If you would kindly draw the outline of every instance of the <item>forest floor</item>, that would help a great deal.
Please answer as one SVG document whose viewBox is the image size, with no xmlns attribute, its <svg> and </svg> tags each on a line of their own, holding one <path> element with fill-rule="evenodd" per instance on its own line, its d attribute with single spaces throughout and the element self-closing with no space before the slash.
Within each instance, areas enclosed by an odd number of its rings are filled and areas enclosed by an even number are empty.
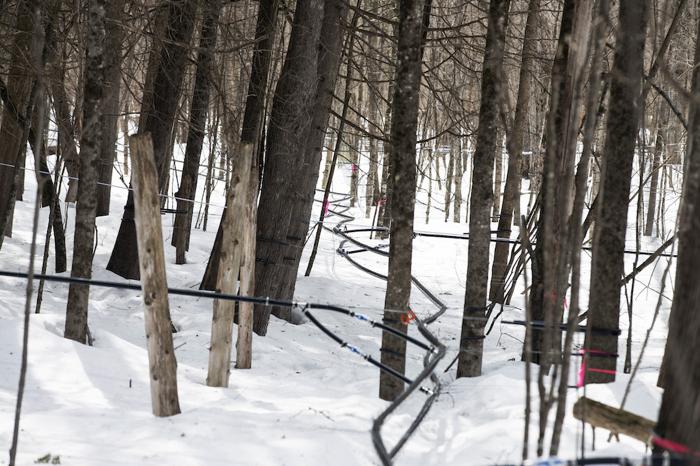
<svg viewBox="0 0 700 466">
<path fill-rule="evenodd" d="M 90 292 L 89 323 L 95 346 L 87 347 L 63 338 L 67 285 L 47 282 L 41 314 L 31 316 L 28 376 L 21 421 L 18 464 L 32 464 L 49 453 L 66 465 L 224 465 L 348 465 L 379 464 L 370 437 L 371 422 L 387 405 L 378 398 L 378 370 L 334 343 L 311 324 L 294 325 L 272 318 L 267 338 L 254 337 L 252 370 L 232 370 L 229 389 L 211 388 L 205 385 L 212 310 L 211 300 L 172 296 L 170 302 L 178 367 L 178 382 L 182 415 L 158 419 L 151 414 L 142 302 L 139 292 L 93 287 Z M 479 465 L 519 462 L 522 448 L 525 390 L 525 366 L 520 360 L 524 328 L 497 323 L 485 341 L 483 377 L 455 380 L 455 368 L 442 372 L 457 353 L 467 261 L 467 241 L 418 237 L 414 242 L 414 275 L 449 305 L 448 312 L 430 327 L 449 348 L 439 371 L 445 388 L 424 422 L 396 459 L 398 465 Z M 334 252 L 340 240 L 324 231 L 312 276 L 298 278 L 296 300 L 348 306 L 380 320 L 385 283 L 362 273 Z M 0 444 L 9 447 L 20 363 L 25 281 L 0 277 Z M 665 300 L 625 408 L 655 420 L 662 392 L 655 385 L 663 351 L 670 301 Z M 197 288 L 215 235 L 221 208 L 211 207 L 208 231 L 193 230 L 187 265 L 176 265 L 171 245 L 172 214 L 162 215 L 169 287 Z M 27 271 L 35 182 L 28 172 L 25 198 L 15 209 L 14 236 L 6 240 L 0 253 L 1 270 Z M 666 259 L 640 275 L 634 291 L 633 364 L 651 321 Z M 122 280 L 105 269 L 121 217 L 126 189 L 112 189 L 112 215 L 98 219 L 98 242 L 92 276 L 102 280 Z M 318 312 L 317 317 L 345 338 L 378 358 L 381 333 L 360 322 L 337 315 Z M 591 428 L 586 429 L 586 455 L 642 455 L 646 448 L 639 442 L 626 438 L 607 443 L 608 432 L 598 432 L 595 452 L 591 452 Z M 425 398 L 418 392 L 390 419 L 382 432 L 390 445 L 408 425 Z M 619 358 L 616 383 L 587 388 L 588 397 L 619 406 L 628 380 Z M 417 205 L 416 229 L 464 234 L 467 225 L 444 222 L 444 214 L 434 209 L 431 223 L 425 224 L 425 206 Z M 580 448 L 581 424 L 572 419 L 569 406 L 560 452 L 562 457 L 575 457 Z M 522 285 L 503 317 L 524 319 Z M 371 268 L 386 273 L 386 259 L 369 253 L 353 257 Z M 435 311 L 428 301 L 414 288 L 412 306 L 419 317 Z M 410 378 L 422 368 L 422 352 L 409 346 L 407 371 Z M 530 452 L 534 452 L 537 433 L 537 387 L 533 382 L 533 410 Z M 626 305 L 621 312 L 620 355 L 624 355 L 628 322 Z M 339 170 L 335 191 L 347 191 L 350 171 L 346 165 Z M 40 212 L 38 269 L 48 213 L 47 207 Z M 583 297 L 587 298 L 589 255 L 584 253 Z M 359 219 L 351 224 L 369 224 L 358 207 L 350 211 Z M 571 406 L 583 390 L 570 389 L 567 403 Z M 66 233 L 70 263 L 73 235 L 71 226 Z M 644 242 L 642 250 L 654 250 L 659 240 Z M 223 204 L 219 186 L 212 203 Z M 302 260 L 302 274 L 308 258 L 310 244 Z M 626 269 L 631 270 L 634 256 L 628 257 Z M 70 226 L 76 210 L 68 210 Z M 52 258 L 47 272 L 53 273 Z M 409 331 L 418 336 L 414 324 Z M 8 463 L 3 453 L 0 464 Z"/>
</svg>

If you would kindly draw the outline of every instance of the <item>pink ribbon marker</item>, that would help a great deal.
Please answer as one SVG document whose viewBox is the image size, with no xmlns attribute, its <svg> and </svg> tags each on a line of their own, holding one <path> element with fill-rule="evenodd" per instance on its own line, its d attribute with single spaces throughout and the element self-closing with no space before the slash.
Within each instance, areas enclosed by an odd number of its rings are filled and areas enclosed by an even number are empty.
<svg viewBox="0 0 700 466">
<path fill-rule="evenodd" d="M 583 387 L 585 384 L 585 377 L 586 371 L 591 372 L 612 375 L 616 375 L 616 370 L 601 369 L 593 368 L 587 368 L 587 360 L 586 353 L 592 354 L 603 355 L 610 355 L 610 353 L 598 350 L 588 350 L 582 349 L 579 354 L 583 356 L 581 365 L 579 369 L 576 387 L 579 388 Z"/>
<path fill-rule="evenodd" d="M 659 447 L 664 449 L 675 453 L 686 454 L 690 453 L 690 449 L 686 446 L 668 439 L 665 439 L 657 436 L 653 436 L 652 439 L 653 444 Z"/>
<path fill-rule="evenodd" d="M 671 440 L 660 437 L 654 434 L 651 439 L 653 444 L 670 452 L 683 455 L 690 455 L 700 457 L 700 452 L 691 450 L 688 446 L 679 443 Z"/>
<path fill-rule="evenodd" d="M 326 201 L 323 201 L 323 214 L 324 218 L 326 217 L 329 211 L 329 206 L 330 204 L 328 200 L 324 200 Z"/>
</svg>

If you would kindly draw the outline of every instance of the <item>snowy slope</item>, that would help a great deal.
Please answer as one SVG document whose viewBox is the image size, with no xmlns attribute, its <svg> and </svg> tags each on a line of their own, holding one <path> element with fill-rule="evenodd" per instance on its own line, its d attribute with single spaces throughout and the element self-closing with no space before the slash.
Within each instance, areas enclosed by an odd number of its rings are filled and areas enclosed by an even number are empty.
<svg viewBox="0 0 700 466">
<path fill-rule="evenodd" d="M 164 419 L 151 416 L 142 306 L 139 292 L 91 288 L 89 322 L 96 346 L 86 347 L 62 338 L 67 285 L 46 283 L 42 313 L 31 317 L 28 378 L 21 425 L 19 464 L 30 464 L 46 454 L 60 457 L 61 464 L 76 465 L 197 465 L 226 464 L 255 465 L 378 464 L 369 435 L 372 420 L 387 404 L 378 399 L 378 371 L 328 339 L 309 323 L 294 326 L 273 318 L 267 338 L 254 337 L 253 370 L 232 370 L 230 389 L 209 388 L 204 384 L 211 322 L 211 301 L 177 296 L 170 299 L 172 317 L 179 331 L 174 337 L 178 364 L 178 380 L 182 415 Z M 431 327 L 449 348 L 440 373 L 446 387 L 425 422 L 397 458 L 399 465 L 479 465 L 519 461 L 522 444 L 524 400 L 524 364 L 519 361 L 523 328 L 498 324 L 485 341 L 484 374 L 481 378 L 455 380 L 455 367 L 443 374 L 444 367 L 456 354 L 464 289 L 467 243 L 459 240 L 419 238 L 415 241 L 414 274 L 450 306 L 446 314 Z M 334 252 L 340 240 L 325 231 L 313 275 L 299 280 L 296 299 L 352 307 L 377 318 L 381 316 L 384 282 L 362 274 Z M 20 362 L 24 282 L 0 277 L 0 443 L 9 446 Z M 654 385 L 662 354 L 670 301 L 665 301 L 626 408 L 654 419 L 662 394 Z M 162 216 L 169 286 L 197 288 L 220 218 L 211 217 L 208 231 L 194 230 L 187 265 L 174 265 L 174 250 L 169 244 L 173 219 L 170 214 Z M 0 253 L 0 268 L 26 272 L 35 184 L 28 172 L 25 200 L 16 208 L 14 237 L 6 240 Z M 641 274 L 635 292 L 634 361 L 652 316 L 664 263 Z M 99 242 L 95 258 L 94 279 L 121 280 L 105 271 L 127 190 L 113 189 L 112 216 L 98 219 Z M 316 315 L 350 341 L 378 357 L 381 334 L 362 323 L 330 314 Z M 388 423 L 384 431 L 390 443 L 406 428 L 422 402 L 418 393 Z M 597 433 L 596 454 L 642 454 L 645 446 L 628 438 L 607 444 L 607 433 Z M 629 376 L 620 373 L 616 384 L 588 388 L 588 395 L 600 401 L 618 404 Z M 443 215 L 436 211 L 430 225 L 423 225 L 424 207 L 417 214 L 416 229 L 463 233 L 467 225 L 443 223 Z M 567 457 L 576 455 L 581 426 L 567 417 L 561 451 Z M 354 258 L 379 271 L 386 271 L 386 259 L 365 253 Z M 422 352 L 409 348 L 408 375 L 416 374 L 422 366 Z M 419 317 L 434 310 L 416 289 L 412 301 Z M 523 295 L 517 293 L 505 316 L 522 319 Z M 347 190 L 348 167 L 342 167 L 334 190 Z M 71 250 L 73 208 L 69 209 L 67 244 Z M 43 209 L 39 238 L 43 238 L 48 209 Z M 211 202 L 223 204 L 220 185 Z M 536 438 L 536 414 L 532 419 L 531 439 Z M 354 210 L 358 223 L 366 223 L 359 208 Z M 578 392 L 572 388 L 568 399 L 572 405 Z M 625 330 L 628 322 L 624 314 L 620 322 Z M 620 354 L 624 354 L 624 338 L 620 339 Z M 589 429 L 586 448 L 591 449 Z M 656 242 L 643 246 L 652 250 Z"/>
</svg>

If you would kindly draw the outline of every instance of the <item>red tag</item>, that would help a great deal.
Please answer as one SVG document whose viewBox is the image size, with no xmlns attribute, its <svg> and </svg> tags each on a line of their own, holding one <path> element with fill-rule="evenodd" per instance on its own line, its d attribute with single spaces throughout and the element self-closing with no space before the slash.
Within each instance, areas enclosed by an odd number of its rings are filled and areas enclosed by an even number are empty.
<svg viewBox="0 0 700 466">
<path fill-rule="evenodd" d="M 407 312 L 401 315 L 401 322 L 407 325 L 416 319 L 416 315 L 414 313 L 410 308 Z"/>
</svg>

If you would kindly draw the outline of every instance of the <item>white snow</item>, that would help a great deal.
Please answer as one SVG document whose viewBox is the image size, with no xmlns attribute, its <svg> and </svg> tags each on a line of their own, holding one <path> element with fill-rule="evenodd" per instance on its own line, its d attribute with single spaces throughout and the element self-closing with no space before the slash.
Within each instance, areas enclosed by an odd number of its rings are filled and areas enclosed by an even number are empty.
<svg viewBox="0 0 700 466">
<path fill-rule="evenodd" d="M 141 295 L 137 292 L 93 287 L 90 292 L 89 324 L 96 343 L 90 348 L 62 338 L 68 285 L 47 282 L 41 314 L 31 316 L 28 376 L 21 421 L 18 464 L 29 464 L 49 453 L 66 465 L 254 465 L 379 464 L 369 433 L 373 419 L 388 405 L 378 398 L 378 370 L 334 343 L 311 324 L 292 325 L 273 318 L 267 338 L 254 337 L 253 370 L 232 370 L 228 390 L 205 386 L 212 306 L 208 299 L 170 297 L 172 318 L 179 331 L 175 335 L 181 415 L 158 419 L 151 414 Z M 483 377 L 455 380 L 455 369 L 442 373 L 457 352 L 466 269 L 467 241 L 418 237 L 414 242 L 414 274 L 449 305 L 448 312 L 431 327 L 449 349 L 439 371 L 445 389 L 423 424 L 395 461 L 401 465 L 480 465 L 520 461 L 524 412 L 524 363 L 519 361 L 524 328 L 497 323 L 485 342 Z M 311 278 L 299 277 L 296 300 L 350 306 L 377 319 L 382 315 L 384 282 L 361 273 L 334 252 L 340 240 L 325 231 Z M 20 363 L 25 281 L 0 277 L 0 443 L 9 447 Z M 662 393 L 654 386 L 663 351 L 670 301 L 666 299 L 626 407 L 654 420 Z M 200 280 L 220 217 L 210 217 L 208 231 L 193 230 L 187 265 L 176 265 L 171 245 L 172 214 L 162 216 L 169 286 L 196 288 Z M 35 182 L 28 171 L 25 200 L 16 206 L 13 238 L 6 239 L 0 254 L 0 269 L 27 271 Z M 633 363 L 652 317 L 665 261 L 639 275 L 634 297 Z M 98 219 L 98 245 L 93 267 L 95 279 L 122 280 L 105 269 L 119 224 L 127 190 L 113 188 L 112 215 Z M 319 310 L 316 317 L 353 343 L 379 358 L 380 333 L 363 323 Z M 644 444 L 627 438 L 607 443 L 607 432 L 598 432 L 595 453 L 591 453 L 590 428 L 586 431 L 587 454 L 644 454 Z M 424 400 L 423 394 L 416 394 L 389 420 L 383 432 L 389 444 L 400 436 Z M 621 373 L 623 358 L 619 358 L 616 384 L 588 387 L 588 396 L 606 403 L 619 404 L 629 376 Z M 430 226 L 423 223 L 425 207 L 418 205 L 416 229 L 463 233 L 467 224 L 444 223 L 444 214 L 434 211 Z M 570 407 L 560 452 L 563 457 L 576 457 L 582 427 L 570 417 Z M 407 374 L 411 377 L 422 368 L 422 351 L 409 345 Z M 367 253 L 353 256 L 360 262 L 384 273 L 387 259 Z M 503 316 L 523 319 L 522 286 Z M 412 301 L 419 317 L 435 310 L 415 288 Z M 351 170 L 346 166 L 339 169 L 334 190 L 347 190 Z M 536 387 L 533 383 L 533 411 L 530 452 L 534 456 L 537 422 Z M 42 209 L 39 230 L 38 270 L 48 209 Z M 621 316 L 620 354 L 625 355 L 626 309 Z M 66 242 L 72 250 L 74 207 L 70 208 Z M 359 208 L 352 211 L 358 218 L 353 224 L 368 224 Z M 211 202 L 223 204 L 220 182 Z M 569 392 L 569 406 L 582 392 L 573 388 Z M 645 241 L 643 249 L 652 250 L 660 241 Z M 588 279 L 584 279 L 582 296 L 587 297 Z M 588 270 L 589 254 L 584 254 L 584 273 Z M 309 253 L 308 247 L 302 260 L 302 275 Z M 436 200 L 445 196 L 434 187 Z M 628 257 L 627 270 L 631 270 L 633 257 Z M 50 257 L 48 273 L 53 273 L 53 261 Z M 217 216 L 221 209 L 213 207 L 210 212 Z M 670 283 L 664 295 L 671 296 Z"/>
</svg>

